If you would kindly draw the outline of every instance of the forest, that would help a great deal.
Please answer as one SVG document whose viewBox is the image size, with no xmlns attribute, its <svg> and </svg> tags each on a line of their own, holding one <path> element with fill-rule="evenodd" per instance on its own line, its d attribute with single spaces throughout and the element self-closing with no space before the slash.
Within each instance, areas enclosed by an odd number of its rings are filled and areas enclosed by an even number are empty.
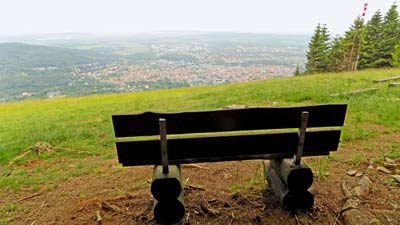
<svg viewBox="0 0 400 225">
<path fill-rule="evenodd" d="M 351 72 L 360 69 L 375 68 L 396 67 L 400 65 L 400 23 L 398 10 L 398 6 L 395 2 L 384 15 L 379 10 L 374 13 L 370 20 L 365 21 L 365 12 L 362 16 L 358 16 L 348 30 L 342 35 L 331 37 L 330 33 L 326 24 L 318 24 L 312 36 L 308 46 L 306 67 L 304 73 L 297 68 L 295 75 L 320 73 L 327 72 Z"/>
</svg>

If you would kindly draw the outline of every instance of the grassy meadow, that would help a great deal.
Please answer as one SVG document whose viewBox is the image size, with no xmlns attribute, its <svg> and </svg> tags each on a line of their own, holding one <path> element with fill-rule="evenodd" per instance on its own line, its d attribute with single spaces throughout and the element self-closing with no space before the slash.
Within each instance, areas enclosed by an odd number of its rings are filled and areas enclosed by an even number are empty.
<svg viewBox="0 0 400 225">
<path fill-rule="evenodd" d="M 24 183 L 16 183 L 18 179 L 4 176 L 9 167 L 8 163 L 35 143 L 42 141 L 50 143 L 59 148 L 71 149 L 76 151 L 59 151 L 58 154 L 29 155 L 23 160 L 44 159 L 55 160 L 63 158 L 81 158 L 94 155 L 107 159 L 115 156 L 114 143 L 114 137 L 111 120 L 111 115 L 121 113 L 137 113 L 145 111 L 160 111 L 169 112 L 191 110 L 205 110 L 216 109 L 233 104 L 255 106 L 284 106 L 335 103 L 345 103 L 349 104 L 342 140 L 347 141 L 400 131 L 400 87 L 388 87 L 388 82 L 375 83 L 371 80 L 400 75 L 400 69 L 387 69 L 385 70 L 367 70 L 355 73 L 325 74 L 267 80 L 218 86 L 210 86 L 153 91 L 123 94 L 98 95 L 82 97 L 34 100 L 0 104 L 0 166 L 2 170 L 0 178 L 0 187 L 17 189 Z M 367 88 L 378 87 L 378 91 L 353 95 L 345 95 L 331 98 L 329 94 Z M 66 177 L 82 171 L 96 171 L 96 166 L 80 165 Z M 393 145 L 393 154 L 399 154 L 400 148 L 398 143 Z M 43 171 L 37 171 L 52 177 L 50 168 Z M 13 174 L 23 177 L 27 174 L 23 171 L 18 171 Z M 51 169 L 62 171 L 66 169 L 60 165 Z"/>
</svg>

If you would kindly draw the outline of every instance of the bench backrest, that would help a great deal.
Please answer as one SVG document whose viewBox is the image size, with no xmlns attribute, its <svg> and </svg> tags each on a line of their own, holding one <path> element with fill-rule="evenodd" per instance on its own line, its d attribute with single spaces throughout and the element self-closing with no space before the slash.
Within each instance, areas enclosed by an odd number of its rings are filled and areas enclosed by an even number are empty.
<svg viewBox="0 0 400 225">
<path fill-rule="evenodd" d="M 159 138 L 132 140 L 126 137 L 151 136 L 160 135 L 159 118 L 166 119 L 166 132 L 168 136 L 168 156 L 170 164 L 206 162 L 281 157 L 291 157 L 296 151 L 299 139 L 297 130 L 289 130 L 274 132 L 264 132 L 264 130 L 277 129 L 300 128 L 301 116 L 304 111 L 309 112 L 308 128 L 324 127 L 328 129 L 307 131 L 303 154 L 307 156 L 314 155 L 325 155 L 337 149 L 340 136 L 340 129 L 331 128 L 343 126 L 347 105 L 343 104 L 322 105 L 291 107 L 255 108 L 173 113 L 162 113 L 146 112 L 141 114 L 119 115 L 112 115 L 115 135 L 117 139 L 116 144 L 119 161 L 125 166 L 161 164 L 160 142 Z M 215 134 L 215 132 L 246 131 L 254 130 L 262 130 L 262 132 L 238 132 L 231 134 L 221 133 Z M 190 136 L 179 137 L 179 134 L 192 134 L 195 133 L 208 133 L 201 136 Z"/>
</svg>

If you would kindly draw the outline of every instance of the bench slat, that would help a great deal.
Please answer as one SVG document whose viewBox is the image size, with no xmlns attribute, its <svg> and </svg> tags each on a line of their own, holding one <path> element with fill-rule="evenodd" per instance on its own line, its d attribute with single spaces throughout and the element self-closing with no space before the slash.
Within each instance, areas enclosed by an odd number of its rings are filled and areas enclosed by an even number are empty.
<svg viewBox="0 0 400 225">
<path fill-rule="evenodd" d="M 112 115 L 115 137 L 147 136 L 154 135 L 159 135 L 159 118 L 165 118 L 167 123 L 167 134 L 176 134 L 229 131 L 271 129 L 292 128 L 298 128 L 300 125 L 302 111 L 307 111 L 310 113 L 308 127 L 320 127 L 343 126 L 347 105 L 345 104 L 330 104 L 326 105 L 305 106 L 293 107 L 259 108 L 237 109 L 193 112 L 171 113 L 160 113 L 148 112 L 140 114 L 120 115 Z"/>
<path fill-rule="evenodd" d="M 298 137 L 297 132 L 284 132 L 282 133 L 256 134 L 208 137 L 180 138 L 172 139 L 168 139 L 168 156 L 170 164 L 192 163 L 222 161 L 262 158 L 260 155 L 265 155 L 265 158 L 271 158 L 276 153 L 281 157 L 285 154 L 292 158 L 297 149 Z M 147 140 L 145 141 L 121 141 L 116 143 L 119 161 L 124 166 L 149 165 L 161 165 L 160 140 Z M 341 130 L 324 130 L 322 131 L 307 131 L 303 152 L 304 156 L 329 154 L 329 151 L 336 151 L 338 146 Z"/>
</svg>

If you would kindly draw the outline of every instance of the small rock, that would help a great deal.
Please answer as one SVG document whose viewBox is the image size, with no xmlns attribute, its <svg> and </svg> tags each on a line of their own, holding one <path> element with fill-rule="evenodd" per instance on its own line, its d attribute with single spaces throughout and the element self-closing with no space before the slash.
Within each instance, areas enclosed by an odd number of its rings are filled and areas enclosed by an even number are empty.
<svg viewBox="0 0 400 225">
<path fill-rule="evenodd" d="M 224 179 L 227 179 L 232 178 L 232 175 L 228 173 L 226 173 L 223 175 Z"/>
<path fill-rule="evenodd" d="M 378 166 L 377 169 L 379 171 L 387 174 L 391 174 L 391 171 L 385 168 L 386 167 Z"/>
<path fill-rule="evenodd" d="M 400 175 L 393 175 L 391 176 L 396 182 L 400 183 Z"/>
<path fill-rule="evenodd" d="M 360 177 L 364 174 L 361 172 L 357 172 L 355 176 L 358 177 Z"/>
<path fill-rule="evenodd" d="M 249 108 L 249 106 L 245 105 L 231 104 L 233 105 L 229 105 L 222 108 L 223 109 L 242 109 Z"/>
<path fill-rule="evenodd" d="M 371 164 L 370 166 L 369 164 L 368 169 L 374 169 L 374 168 Z"/>
<path fill-rule="evenodd" d="M 393 163 L 390 163 L 384 162 L 384 167 L 390 170 L 394 171 L 395 170 L 397 165 Z"/>
<path fill-rule="evenodd" d="M 355 176 L 357 174 L 357 170 L 351 170 L 346 173 L 350 176 Z"/>
<path fill-rule="evenodd" d="M 395 164 L 395 160 L 394 160 L 390 158 L 385 158 L 385 160 L 386 162 L 391 164 Z"/>
<path fill-rule="evenodd" d="M 370 188 L 369 189 L 370 185 L 371 182 L 368 177 L 364 176 L 365 177 L 361 178 L 358 184 L 359 185 L 355 187 L 354 190 L 357 196 L 367 196 L 365 195 L 369 194 Z"/>
</svg>

